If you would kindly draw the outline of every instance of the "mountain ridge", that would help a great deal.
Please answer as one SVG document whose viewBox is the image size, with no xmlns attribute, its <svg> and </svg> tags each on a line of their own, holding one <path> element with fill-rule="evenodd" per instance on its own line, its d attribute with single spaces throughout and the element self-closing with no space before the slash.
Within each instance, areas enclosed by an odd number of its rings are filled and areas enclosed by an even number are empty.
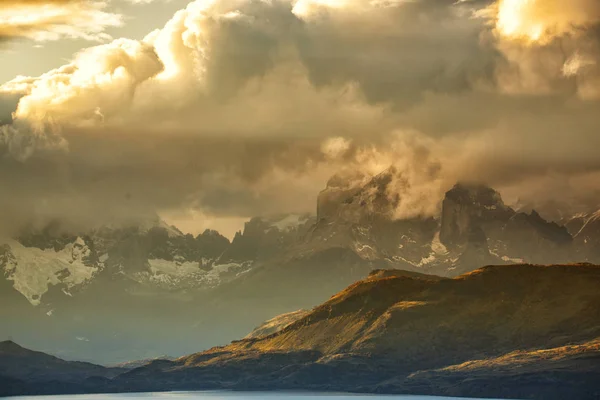
<svg viewBox="0 0 600 400">
<path fill-rule="evenodd" d="M 316 216 L 305 214 L 283 214 L 251 218 L 231 242 L 214 230 L 194 236 L 181 233 L 158 219 L 136 226 L 110 226 L 90 232 L 69 233 L 56 222 L 38 234 L 30 231 L 0 248 L 0 296 L 13 306 L 0 311 L 5 323 L 0 328 L 0 335 L 16 337 L 29 346 L 49 348 L 52 352 L 67 358 L 81 357 L 90 361 L 112 364 L 134 359 L 149 359 L 163 355 L 178 356 L 202 348 L 223 344 L 247 334 L 260 322 L 294 310 L 311 308 L 376 269 L 402 269 L 426 274 L 453 277 L 488 264 L 576 262 L 600 262 L 595 243 L 600 243 L 600 229 L 596 229 L 593 214 L 586 217 L 574 234 L 575 219 L 567 227 L 545 220 L 533 210 L 521 212 L 506 205 L 497 191 L 484 185 L 458 183 L 445 194 L 439 217 L 414 217 L 396 220 L 394 210 L 404 200 L 394 193 L 397 172 L 389 169 L 374 177 L 332 178 L 317 198 Z M 161 320 L 182 327 L 175 341 L 166 340 L 170 334 Z M 31 333 L 34 326 L 42 326 L 48 337 L 40 338 Z M 119 349 L 130 348 L 125 354 Z"/>
<path fill-rule="evenodd" d="M 600 315 L 597 307 L 600 300 L 594 289 L 600 280 L 600 267 L 587 264 L 540 266 L 522 265 L 488 266 L 452 279 L 436 277 L 431 278 L 395 271 L 384 274 L 378 273 L 352 285 L 303 317 L 276 333 L 260 338 L 235 341 L 228 345 L 178 359 L 173 362 L 133 371 L 126 376 L 129 385 L 166 374 L 164 378 L 170 387 L 193 385 L 189 379 L 198 379 L 197 387 L 211 387 L 218 382 L 224 387 L 241 389 L 274 387 L 279 389 L 346 390 L 420 394 L 457 395 L 471 394 L 474 388 L 463 382 L 465 389 L 434 384 L 419 390 L 415 373 L 458 365 L 483 365 L 481 359 L 503 358 L 508 366 L 519 363 L 515 350 L 538 354 L 560 353 L 560 349 L 581 345 L 600 358 L 597 341 L 600 336 Z M 543 383 L 543 378 L 528 389 L 515 384 L 501 393 L 507 398 L 516 398 L 514 393 L 527 393 L 529 398 L 561 398 L 536 396 L 534 389 Z M 576 393 L 598 393 L 599 387 L 584 379 L 586 387 Z M 400 382 L 412 379 L 411 386 L 393 385 L 394 375 L 404 376 Z M 554 368 L 541 357 L 540 372 Z M 229 373 L 239 367 L 242 377 L 235 378 Z M 258 364 L 263 369 L 251 374 L 250 367 Z M 499 391 L 489 390 L 486 394 L 498 397 Z M 582 352 L 574 352 L 564 357 L 571 359 Z M 557 288 L 563 288 L 563 293 L 556 295 Z M 540 392 L 547 395 L 550 390 L 546 389 Z M 203 376 L 208 367 L 212 372 Z M 560 381 L 550 384 L 560 386 Z"/>
</svg>

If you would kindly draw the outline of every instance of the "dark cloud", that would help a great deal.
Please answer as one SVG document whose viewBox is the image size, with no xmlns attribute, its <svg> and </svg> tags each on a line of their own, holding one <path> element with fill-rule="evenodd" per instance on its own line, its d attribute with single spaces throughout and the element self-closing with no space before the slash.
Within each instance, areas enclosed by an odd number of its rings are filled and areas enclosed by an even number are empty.
<svg viewBox="0 0 600 400">
<path fill-rule="evenodd" d="M 386 102 L 391 101 L 400 106 L 409 105 L 419 101 L 425 92 L 458 93 L 470 91 L 478 80 L 490 80 L 493 65 L 498 55 L 494 48 L 481 46 L 481 34 L 486 21 L 470 18 L 472 4 L 460 6 L 454 2 L 436 1 L 405 2 L 396 7 L 381 8 L 370 11 L 367 18 L 360 14 L 326 15 L 319 19 L 306 21 L 307 27 L 299 33 L 298 44 L 303 62 L 307 67 L 311 81 L 317 86 L 357 82 L 370 102 Z"/>
</svg>

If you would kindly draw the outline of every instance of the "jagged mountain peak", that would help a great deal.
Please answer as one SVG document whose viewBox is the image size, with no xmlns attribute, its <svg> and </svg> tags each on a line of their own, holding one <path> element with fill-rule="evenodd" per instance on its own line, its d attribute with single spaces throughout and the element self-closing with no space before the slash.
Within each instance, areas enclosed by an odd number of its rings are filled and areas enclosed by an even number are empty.
<svg viewBox="0 0 600 400">
<path fill-rule="evenodd" d="M 373 177 L 365 173 L 357 170 L 353 170 L 351 171 L 346 171 L 334 174 L 331 178 L 327 181 L 325 190 L 332 189 L 348 189 L 362 186 L 368 182 Z"/>
<path fill-rule="evenodd" d="M 329 222 L 338 220 L 356 223 L 365 218 L 381 217 L 391 219 L 394 211 L 400 200 L 397 194 L 389 190 L 389 186 L 394 180 L 396 176 L 395 167 L 391 167 L 374 176 L 366 179 L 352 181 L 352 184 L 329 186 L 318 195 L 317 202 L 317 214 L 318 220 L 325 220 Z"/>
<path fill-rule="evenodd" d="M 229 247 L 220 258 L 220 262 L 248 263 L 269 258 L 287 251 L 292 251 L 293 247 L 303 242 L 304 237 L 315 222 L 315 218 L 310 214 L 288 213 L 290 214 L 278 214 L 255 217 L 246 222 L 243 230 L 236 233 Z"/>
<path fill-rule="evenodd" d="M 444 200 L 452 201 L 458 204 L 475 207 L 479 207 L 486 210 L 505 210 L 509 208 L 504 202 L 499 192 L 492 188 L 482 183 L 472 183 L 458 182 L 453 188 L 446 192 Z"/>
<path fill-rule="evenodd" d="M 93 230 L 101 235 L 105 235 L 111 232 L 117 232 L 123 230 L 136 232 L 142 234 L 148 233 L 149 231 L 158 229 L 166 231 L 169 237 L 176 237 L 185 235 L 176 227 L 169 224 L 157 215 L 153 215 L 146 218 L 129 221 L 122 221 L 106 223 Z"/>
<path fill-rule="evenodd" d="M 469 242 L 469 238 L 475 227 L 485 223 L 491 223 L 495 221 L 504 222 L 508 221 L 515 213 L 510 207 L 506 206 L 499 192 L 483 184 L 472 184 L 458 183 L 445 194 L 442 204 L 440 239 L 443 244 L 450 247 L 461 246 Z"/>
<path fill-rule="evenodd" d="M 205 229 L 202 233 L 197 235 L 197 237 L 219 237 L 223 236 L 216 230 L 210 229 Z"/>
</svg>

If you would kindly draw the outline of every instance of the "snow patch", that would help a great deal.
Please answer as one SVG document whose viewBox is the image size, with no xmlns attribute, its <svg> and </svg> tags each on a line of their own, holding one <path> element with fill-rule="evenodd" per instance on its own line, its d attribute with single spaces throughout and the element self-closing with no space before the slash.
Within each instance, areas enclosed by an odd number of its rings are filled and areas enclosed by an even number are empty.
<svg viewBox="0 0 600 400">
<path fill-rule="evenodd" d="M 160 259 L 150 259 L 148 260 L 152 273 L 157 274 L 165 274 L 173 276 L 184 276 L 199 272 L 200 271 L 198 262 L 191 262 L 171 261 Z"/>
<path fill-rule="evenodd" d="M 286 231 L 294 229 L 298 227 L 303 222 L 306 220 L 305 216 L 298 214 L 290 214 L 279 220 L 273 222 L 271 226 L 281 231 Z"/>
<path fill-rule="evenodd" d="M 507 256 L 502 256 L 501 259 L 506 262 L 509 262 L 517 264 L 521 264 L 525 262 L 523 259 L 519 258 L 511 258 Z"/>
<path fill-rule="evenodd" d="M 197 261 L 192 262 L 177 260 L 172 261 L 161 259 L 148 259 L 150 267 L 150 275 L 144 275 L 144 277 L 155 283 L 166 286 L 179 286 L 184 285 L 195 286 L 199 285 L 216 286 L 222 283 L 224 274 L 232 273 L 232 269 L 237 269 L 235 277 L 250 270 L 251 263 L 236 263 L 218 264 L 212 265 L 210 270 L 200 268 L 201 265 L 206 266 L 211 265 L 210 260 L 204 259 L 199 262 Z"/>
<path fill-rule="evenodd" d="M 412 238 L 407 235 L 402 235 L 400 239 L 405 243 L 416 244 L 417 242 Z"/>
<path fill-rule="evenodd" d="M 40 304 L 42 296 L 48 291 L 49 285 L 65 284 L 68 289 L 89 281 L 98 270 L 98 268 L 85 265 L 84 260 L 89 255 L 91 251 L 83 239 L 77 238 L 76 242 L 66 245 L 60 252 L 53 249 L 41 249 L 33 247 L 26 247 L 16 241 L 12 240 L 7 243 L 13 256 L 13 262 L 5 266 L 5 270 L 8 274 L 7 279 L 13 281 L 14 288 L 26 297 L 31 304 L 35 306 Z"/>
<path fill-rule="evenodd" d="M 521 264 L 525 262 L 525 260 L 520 258 L 513 258 L 506 255 L 500 256 L 496 251 L 490 250 L 490 254 L 501 259 L 501 260 L 515 264 Z"/>
<path fill-rule="evenodd" d="M 444 255 L 448 254 L 448 251 L 446 247 L 440 240 L 440 233 L 439 231 L 435 233 L 435 234 L 431 244 L 431 250 L 436 254 L 440 255 Z"/>
<path fill-rule="evenodd" d="M 367 259 L 371 258 L 375 258 L 377 256 L 377 252 L 374 248 L 367 244 L 355 243 L 354 246 L 356 252 L 363 258 Z"/>
<path fill-rule="evenodd" d="M 437 258 L 435 253 L 432 253 L 427 257 L 422 258 L 420 262 L 417 265 L 418 267 L 422 267 L 426 265 L 430 264 L 435 261 L 436 261 Z"/>
</svg>

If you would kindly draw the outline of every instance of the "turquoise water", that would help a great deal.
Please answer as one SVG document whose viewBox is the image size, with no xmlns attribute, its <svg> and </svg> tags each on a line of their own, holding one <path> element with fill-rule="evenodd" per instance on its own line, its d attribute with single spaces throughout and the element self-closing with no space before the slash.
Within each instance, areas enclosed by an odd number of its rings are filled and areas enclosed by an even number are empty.
<svg viewBox="0 0 600 400">
<path fill-rule="evenodd" d="M 256 400 L 260 399 L 279 400 L 340 400 L 344 399 L 361 400 L 431 400 L 439 399 L 442 400 L 466 400 L 462 398 L 420 396 L 400 395 L 377 395 L 355 394 L 339 394 L 305 393 L 267 392 L 235 392 L 211 391 L 209 392 L 180 392 L 158 393 L 138 393 L 116 394 L 78 395 L 38 396 L 26 396 L 18 397 L 19 400 L 125 400 L 147 399 L 168 400 L 242 400 L 252 399 Z"/>
</svg>

